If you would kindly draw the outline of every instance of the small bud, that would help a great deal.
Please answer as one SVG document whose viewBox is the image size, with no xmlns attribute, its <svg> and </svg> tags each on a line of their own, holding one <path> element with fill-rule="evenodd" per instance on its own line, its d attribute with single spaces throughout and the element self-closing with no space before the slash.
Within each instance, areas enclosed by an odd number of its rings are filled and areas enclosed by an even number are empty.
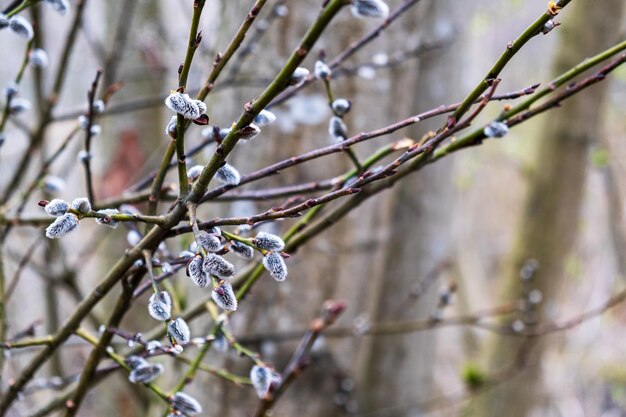
<svg viewBox="0 0 626 417">
<path fill-rule="evenodd" d="M 115 209 L 101 209 L 103 210 L 98 210 L 97 213 L 104 214 L 109 217 L 103 218 L 96 218 L 96 223 L 100 224 L 105 225 L 114 229 L 118 227 L 119 223 L 119 221 L 112 219 L 110 216 L 117 214 L 119 214 L 119 210 Z"/>
<path fill-rule="evenodd" d="M 298 87 L 304 84 L 309 74 L 309 70 L 305 68 L 301 67 L 297 67 L 293 72 L 289 81 L 289 85 L 291 86 Z"/>
<path fill-rule="evenodd" d="M 82 150 L 78 153 L 77 157 L 78 161 L 82 163 L 83 163 L 92 159 L 92 154 L 84 150 Z"/>
<path fill-rule="evenodd" d="M 508 133 L 509 129 L 505 123 L 497 121 L 493 121 L 488 125 L 484 129 L 484 133 L 486 137 L 493 138 L 499 138 L 503 137 Z"/>
<path fill-rule="evenodd" d="M 541 29 L 541 33 L 545 35 L 552 31 L 555 28 L 561 24 L 555 21 L 551 19 L 552 20 L 547 21 Z"/>
<path fill-rule="evenodd" d="M 220 228 L 216 226 L 213 226 L 207 229 L 206 230 L 207 233 L 213 234 L 217 236 L 222 236 L 222 233 Z"/>
<path fill-rule="evenodd" d="M 10 98 L 14 96 L 19 92 L 19 88 L 17 84 L 13 82 L 10 82 L 3 90 L 3 95 L 7 97 L 8 98 Z"/>
<path fill-rule="evenodd" d="M 3 29 L 9 26 L 9 19 L 5 14 L 1 13 L 0 14 L 0 29 Z"/>
<path fill-rule="evenodd" d="M 271 251 L 281 251 L 284 249 L 285 245 L 284 241 L 278 236 L 268 233 L 260 231 L 256 236 L 253 241 L 256 246 L 261 249 Z"/>
<path fill-rule="evenodd" d="M 44 178 L 43 183 L 43 190 L 48 193 L 52 193 L 52 194 L 61 192 L 65 187 L 66 183 L 62 178 L 55 176 L 48 175 Z"/>
<path fill-rule="evenodd" d="M 95 100 L 93 103 L 93 108 L 94 112 L 98 114 L 103 113 L 106 107 L 106 106 L 103 100 Z"/>
<path fill-rule="evenodd" d="M 522 280 L 527 281 L 532 279 L 536 273 L 539 267 L 539 263 L 536 259 L 532 258 L 525 261 L 520 270 L 520 276 Z"/>
<path fill-rule="evenodd" d="M 230 164 L 226 163 L 226 164 L 219 168 L 216 173 L 215 178 L 222 183 L 226 185 L 239 185 L 241 178 L 240 174 L 237 169 Z"/>
<path fill-rule="evenodd" d="M 144 358 L 136 355 L 129 355 L 124 361 L 127 366 L 132 369 L 135 369 L 141 366 L 144 366 L 150 364 Z"/>
<path fill-rule="evenodd" d="M 266 366 L 259 365 L 255 365 L 251 368 L 250 375 L 250 379 L 258 397 L 261 399 L 265 398 L 270 389 L 272 381 L 272 369 Z"/>
<path fill-rule="evenodd" d="M 171 110 L 183 116 L 188 119 L 197 119 L 206 112 L 206 105 L 201 101 L 192 99 L 189 95 L 177 92 L 174 92 L 167 97 L 165 101 L 166 106 Z"/>
<path fill-rule="evenodd" d="M 192 182 L 198 179 L 203 171 L 204 167 L 203 165 L 195 165 L 191 167 L 190 167 L 187 172 L 188 180 Z"/>
<path fill-rule="evenodd" d="M 387 18 L 389 14 L 389 7 L 384 1 L 380 0 L 353 0 L 352 3 L 351 11 L 354 16 L 360 18 Z"/>
<path fill-rule="evenodd" d="M 34 35 L 34 32 L 32 26 L 28 20 L 23 17 L 18 15 L 19 16 L 14 16 L 9 19 L 9 26 L 11 31 L 22 38 L 31 41 Z"/>
<path fill-rule="evenodd" d="M 88 117 L 84 115 L 80 115 L 79 117 L 78 115 L 77 122 L 78 124 L 81 129 L 87 129 L 88 127 L 89 121 Z"/>
<path fill-rule="evenodd" d="M 152 295 L 149 300 L 148 309 L 150 316 L 157 320 L 162 321 L 166 321 L 170 319 L 171 315 L 171 311 L 172 303 L 170 295 L 166 291 L 162 291 L 157 294 Z"/>
<path fill-rule="evenodd" d="M 175 137 L 177 132 L 177 116 L 172 116 L 166 127 L 165 131 L 166 135 L 168 135 L 171 137 Z"/>
<path fill-rule="evenodd" d="M 252 259 L 254 256 L 254 249 L 250 246 L 238 241 L 232 241 L 230 246 L 230 250 L 236 255 L 241 258 L 246 259 Z"/>
<path fill-rule="evenodd" d="M 209 278 L 203 269 L 203 260 L 201 255 L 197 255 L 188 263 L 186 273 L 189 278 L 198 286 L 202 288 L 206 287 L 209 282 Z"/>
<path fill-rule="evenodd" d="M 236 297 L 233 289 L 231 284 L 227 283 L 223 283 L 213 288 L 212 298 L 217 305 L 224 310 L 232 311 L 236 311 L 238 305 Z"/>
<path fill-rule="evenodd" d="M 19 114 L 28 111 L 31 107 L 31 103 L 29 100 L 22 98 L 14 98 L 10 101 L 9 110 L 11 114 Z"/>
<path fill-rule="evenodd" d="M 274 14 L 279 17 L 284 17 L 288 15 L 289 9 L 285 4 L 279 4 L 275 6 L 273 10 Z"/>
<path fill-rule="evenodd" d="M 181 318 L 177 318 L 176 320 L 171 321 L 168 325 L 168 334 L 177 342 L 181 344 L 187 344 L 190 340 L 190 330 L 185 320 Z"/>
<path fill-rule="evenodd" d="M 46 50 L 39 48 L 37 48 L 32 50 L 29 54 L 29 62 L 31 66 L 41 68 L 45 68 L 49 65 L 49 60 Z"/>
<path fill-rule="evenodd" d="M 140 383 L 147 384 L 153 381 L 159 377 L 163 373 L 164 369 L 163 365 L 159 364 L 149 364 L 147 365 L 139 366 L 131 371 L 128 378 L 131 383 Z"/>
<path fill-rule="evenodd" d="M 146 346 L 146 350 L 149 352 L 152 352 L 162 347 L 162 343 L 157 340 L 152 340 L 148 342 Z"/>
<path fill-rule="evenodd" d="M 208 252 L 215 252 L 219 251 L 222 247 L 221 241 L 217 235 L 209 233 L 202 233 L 198 238 L 200 245 Z"/>
<path fill-rule="evenodd" d="M 69 9 L 69 4 L 67 0 L 45 0 L 45 3 L 55 10 L 56 11 L 61 15 L 66 15 Z"/>
<path fill-rule="evenodd" d="M 223 353 L 227 352 L 230 346 L 228 340 L 223 336 L 224 335 L 220 333 L 215 336 L 215 338 L 212 343 L 212 347 L 213 347 L 218 351 Z"/>
<path fill-rule="evenodd" d="M 279 253 L 275 252 L 269 252 L 263 259 L 263 264 L 265 268 L 276 281 L 284 281 L 288 275 L 288 271 L 285 263 L 282 257 Z"/>
<path fill-rule="evenodd" d="M 69 204 L 65 201 L 61 199 L 52 199 L 45 207 L 45 212 L 50 215 L 57 217 L 61 216 L 67 212 L 69 208 Z"/>
<path fill-rule="evenodd" d="M 335 115 L 338 116 L 342 117 L 343 116 L 349 112 L 351 108 L 351 101 L 344 98 L 339 98 L 337 99 L 336 99 L 332 102 L 331 107 Z"/>
<path fill-rule="evenodd" d="M 542 301 L 543 297 L 543 295 L 541 291 L 537 289 L 533 289 L 528 295 L 528 301 L 532 304 L 538 304 Z"/>
<path fill-rule="evenodd" d="M 46 236 L 51 239 L 59 238 L 64 236 L 71 232 L 77 228 L 79 224 L 78 218 L 74 214 L 70 213 L 65 214 L 56 218 L 55 221 L 46 228 Z"/>
<path fill-rule="evenodd" d="M 94 124 L 93 124 L 90 129 L 90 133 L 92 137 L 96 137 L 96 136 L 100 135 L 100 134 L 102 130 L 100 125 Z"/>
<path fill-rule="evenodd" d="M 328 131 L 331 138 L 333 142 L 339 142 L 344 141 L 347 137 L 347 127 L 343 120 L 337 116 L 333 116 L 329 122 L 329 126 Z"/>
<path fill-rule="evenodd" d="M 258 127 L 268 125 L 272 123 L 276 120 L 276 118 L 275 114 L 267 110 L 261 110 L 261 112 L 255 117 L 254 122 Z"/>
<path fill-rule="evenodd" d="M 316 61 L 314 69 L 314 74 L 316 78 L 321 80 L 328 79 L 329 79 L 332 74 L 332 72 L 330 68 L 327 63 L 320 59 Z"/>
<path fill-rule="evenodd" d="M 88 198 L 82 197 L 84 198 L 78 198 L 73 200 L 71 205 L 73 209 L 79 212 L 79 213 L 86 214 L 90 212 L 91 212 L 91 206 L 90 202 Z"/>
<path fill-rule="evenodd" d="M 199 402 L 195 399 L 189 395 L 182 392 L 178 392 L 170 398 L 170 403 L 173 409 L 180 412 L 186 416 L 194 416 L 202 412 L 202 408 Z"/>
<path fill-rule="evenodd" d="M 251 124 L 239 130 L 239 138 L 243 140 L 250 140 L 254 138 L 259 135 L 261 131 L 259 127 L 253 123 L 251 123 Z"/>
<path fill-rule="evenodd" d="M 227 261 L 222 257 L 218 255 L 210 253 L 205 258 L 203 264 L 203 268 L 204 272 L 211 275 L 216 276 L 222 279 L 230 279 L 235 273 L 234 265 Z"/>
</svg>

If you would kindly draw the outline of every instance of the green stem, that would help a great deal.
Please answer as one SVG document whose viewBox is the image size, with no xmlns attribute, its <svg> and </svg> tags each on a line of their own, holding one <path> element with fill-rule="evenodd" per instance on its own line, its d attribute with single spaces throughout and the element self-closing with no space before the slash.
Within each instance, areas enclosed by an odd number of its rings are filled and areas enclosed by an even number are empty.
<svg viewBox="0 0 626 417">
<path fill-rule="evenodd" d="M 464 100 L 451 117 L 455 122 L 460 120 L 463 115 L 467 112 L 472 105 L 489 87 L 492 80 L 497 78 L 500 73 L 508 63 L 523 46 L 534 37 L 541 33 L 541 30 L 548 21 L 554 18 L 554 13 L 549 10 L 533 22 L 515 41 L 508 44 L 505 51 L 496 62 L 484 78 Z M 563 8 L 572 0 L 558 0 L 556 4 L 557 8 Z"/>
<path fill-rule="evenodd" d="M 19 6 L 9 12 L 6 16 L 9 18 L 16 15 L 31 6 L 41 1 L 42 0 L 24 0 Z"/>
</svg>

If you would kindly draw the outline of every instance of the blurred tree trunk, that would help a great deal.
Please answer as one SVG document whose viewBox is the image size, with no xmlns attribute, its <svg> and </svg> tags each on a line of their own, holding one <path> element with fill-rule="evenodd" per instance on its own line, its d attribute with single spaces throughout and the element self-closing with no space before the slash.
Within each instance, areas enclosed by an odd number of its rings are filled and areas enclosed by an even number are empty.
<svg viewBox="0 0 626 417">
<path fill-rule="evenodd" d="M 403 321 L 427 317 L 434 311 L 441 282 L 437 281 L 419 298 L 413 298 L 408 294 L 412 288 L 434 270 L 450 255 L 453 188 L 451 177 L 453 160 L 445 160 L 398 184 L 386 197 L 393 201 L 387 222 L 388 234 L 386 244 L 381 246 L 376 256 L 382 256 L 383 267 L 378 275 L 370 278 L 372 307 L 371 320 L 381 322 Z M 410 416 L 422 411 L 415 404 L 434 396 L 434 374 L 437 337 L 433 332 L 419 332 L 411 334 L 365 338 L 362 342 L 364 346 L 358 387 L 363 411 L 368 412 L 391 408 L 394 416 Z M 458 100 L 460 93 L 456 87 L 460 84 L 460 72 L 456 70 L 463 60 L 461 38 L 445 51 L 436 51 L 420 58 L 416 85 L 412 90 L 412 114 L 446 103 Z M 418 28 L 425 39 L 442 38 L 459 28 L 461 13 L 453 0 L 422 2 L 424 15 L 420 17 Z M 437 119 L 411 130 L 412 137 L 418 138 L 430 129 L 437 130 L 442 120 Z M 391 95 L 397 97 L 406 86 L 399 84 Z M 408 32 L 416 26 L 414 21 L 405 28 Z M 465 7 L 463 13 L 469 13 Z"/>
<path fill-rule="evenodd" d="M 553 308 L 565 275 L 566 258 L 576 239 L 579 214 L 586 178 L 589 146 L 598 134 L 607 84 L 603 83 L 586 92 L 585 97 L 576 97 L 543 121 L 542 137 L 538 147 L 536 167 L 531 177 L 523 217 L 520 223 L 516 244 L 509 262 L 505 267 L 503 280 L 497 300 L 505 301 L 520 298 L 524 293 L 520 270 L 529 259 L 538 260 L 538 268 L 529 285 L 542 293 L 542 301 L 536 308 L 532 319 L 540 322 L 551 318 L 548 309 Z M 510 337 L 499 337 L 488 347 L 487 358 L 490 372 L 497 372 L 512 366 L 527 367 L 516 377 L 501 384 L 479 396 L 467 409 L 467 415 L 484 417 L 497 416 L 521 417 L 530 415 L 534 407 L 541 407 L 549 401 L 542 389 L 541 356 L 546 347 L 545 341 Z M 611 45 L 617 38 L 614 28 L 621 22 L 624 3 L 620 0 L 608 0 L 600 6 L 588 0 L 574 3 L 564 16 L 564 24 L 559 29 L 559 44 L 553 68 L 554 75 L 560 74 L 593 53 Z"/>
</svg>

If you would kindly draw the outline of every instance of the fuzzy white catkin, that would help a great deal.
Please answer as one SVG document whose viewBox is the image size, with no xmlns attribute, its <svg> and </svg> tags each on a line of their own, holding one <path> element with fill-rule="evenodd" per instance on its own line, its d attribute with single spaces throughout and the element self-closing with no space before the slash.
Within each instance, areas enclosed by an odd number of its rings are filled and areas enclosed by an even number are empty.
<svg viewBox="0 0 626 417">
<path fill-rule="evenodd" d="M 199 287 L 203 288 L 207 286 L 209 282 L 209 278 L 205 272 L 203 268 L 203 259 L 201 255 L 197 255 L 188 263 L 187 268 L 187 276 Z"/>
<path fill-rule="evenodd" d="M 20 37 L 26 40 L 32 40 L 34 33 L 31 23 L 23 17 L 18 15 L 19 16 L 14 16 L 9 19 L 9 27 L 11 31 Z"/>
<path fill-rule="evenodd" d="M 10 113 L 13 114 L 18 114 L 23 113 L 31 109 L 31 103 L 28 99 L 22 98 L 12 98 L 10 102 L 9 109 Z"/>
<path fill-rule="evenodd" d="M 150 316 L 157 320 L 162 321 L 166 321 L 170 319 L 171 315 L 171 310 L 172 304 L 170 295 L 166 291 L 162 291 L 157 294 L 152 295 L 149 300 L 148 309 Z"/>
<path fill-rule="evenodd" d="M 130 382 L 135 384 L 140 383 L 146 384 L 151 382 L 158 378 L 164 371 L 163 365 L 159 364 L 147 364 L 136 368 L 131 371 L 128 378 Z"/>
<path fill-rule="evenodd" d="M 231 311 L 236 311 L 238 306 L 237 299 L 231 284 L 224 283 L 214 288 L 212 292 L 212 298 L 217 305 L 224 310 Z"/>
<path fill-rule="evenodd" d="M 203 262 L 203 269 L 205 273 L 216 276 L 222 279 L 230 279 L 235 274 L 235 270 L 234 265 L 227 261 L 222 257 L 212 253 L 208 253 Z"/>
<path fill-rule="evenodd" d="M 288 275 L 288 271 L 285 263 L 282 257 L 279 253 L 275 252 L 269 252 L 263 259 L 263 264 L 265 268 L 276 281 L 284 281 Z"/>
<path fill-rule="evenodd" d="M 185 344 L 189 342 L 191 337 L 189 326 L 187 324 L 184 319 L 180 318 L 175 319 L 168 324 L 168 334 L 180 344 Z"/>
<path fill-rule="evenodd" d="M 49 65 L 49 60 L 46 50 L 39 48 L 37 48 L 32 50 L 29 54 L 29 62 L 31 66 L 41 68 L 45 68 Z"/>
<path fill-rule="evenodd" d="M 3 29 L 9 26 L 10 22 L 9 18 L 4 14 L 2 13 L 0 13 L 0 29 Z"/>
<path fill-rule="evenodd" d="M 103 113 L 106 107 L 106 105 L 103 100 L 95 100 L 93 103 L 93 108 L 94 112 L 98 114 Z"/>
<path fill-rule="evenodd" d="M 100 224 L 105 225 L 114 229 L 118 227 L 119 223 L 120 222 L 109 217 L 105 218 L 97 218 L 95 219 L 98 224 Z M 103 210 L 98 210 L 97 213 L 104 214 L 107 216 L 111 216 L 116 214 L 120 214 L 118 209 L 101 209 Z"/>
<path fill-rule="evenodd" d="M 177 128 L 177 116 L 172 116 L 167 125 L 165 130 L 165 134 L 174 137 L 176 136 Z"/>
<path fill-rule="evenodd" d="M 240 242 L 236 241 L 232 241 L 230 246 L 230 250 L 236 255 L 241 258 L 248 260 L 254 258 L 254 249 L 250 246 Z"/>
<path fill-rule="evenodd" d="M 335 115 L 342 117 L 343 116 L 349 112 L 351 108 L 351 102 L 348 100 L 344 98 L 339 98 L 335 100 L 331 103 L 331 107 Z"/>
<path fill-rule="evenodd" d="M 182 413 L 186 416 L 194 416 L 202 412 L 202 408 L 199 402 L 194 398 L 187 394 L 183 392 L 177 392 L 171 397 L 170 402 L 173 409 L 178 411 Z"/>
<path fill-rule="evenodd" d="M 69 4 L 67 0 L 45 0 L 45 3 L 56 11 L 61 15 L 66 15 L 69 10 Z"/>
<path fill-rule="evenodd" d="M 62 178 L 55 176 L 49 175 L 44 178 L 43 183 L 43 189 L 45 192 L 53 194 L 61 192 L 65 188 L 66 184 Z"/>
<path fill-rule="evenodd" d="M 251 369 L 250 374 L 250 379 L 259 399 L 263 399 L 268 392 L 270 388 L 272 380 L 272 369 L 265 366 L 258 365 L 254 365 Z"/>
<path fill-rule="evenodd" d="M 142 239 L 142 235 L 136 230 L 130 230 L 127 234 L 127 240 L 128 244 L 132 247 L 136 246 L 141 240 Z"/>
<path fill-rule="evenodd" d="M 261 131 L 261 130 L 256 124 L 252 123 L 251 124 L 239 130 L 239 138 L 243 140 L 249 140 L 253 139 L 259 135 Z M 220 135 L 221 137 L 221 132 Z"/>
<path fill-rule="evenodd" d="M 284 241 L 278 236 L 266 232 L 260 231 L 256 236 L 253 241 L 256 246 L 261 249 L 271 251 L 281 251 L 284 249 L 285 245 Z"/>
<path fill-rule="evenodd" d="M 197 119 L 206 112 L 206 105 L 201 101 L 192 99 L 189 95 L 177 92 L 174 92 L 165 99 L 165 103 L 168 108 L 188 119 Z"/>
<path fill-rule="evenodd" d="M 223 184 L 228 185 L 239 185 L 241 178 L 240 174 L 236 168 L 230 164 L 226 163 L 226 164 L 219 168 L 216 173 L 215 178 Z"/>
<path fill-rule="evenodd" d="M 149 363 L 143 358 L 139 356 L 135 355 L 129 355 L 124 361 L 126 365 L 132 369 L 139 368 L 137 367 L 148 365 Z"/>
<path fill-rule="evenodd" d="M 80 197 L 82 198 L 77 198 L 73 200 L 71 205 L 73 209 L 83 214 L 89 213 L 91 210 L 91 205 L 89 199 L 85 197 Z"/>
<path fill-rule="evenodd" d="M 193 181 L 197 180 L 200 176 L 205 166 L 201 165 L 195 165 L 191 167 L 190 167 L 187 172 L 188 179 L 189 181 Z"/>
<path fill-rule="evenodd" d="M 315 64 L 314 69 L 314 74 L 316 78 L 321 80 L 326 79 L 327 79 L 331 76 L 332 72 L 330 68 L 327 63 L 321 60 L 317 60 Z"/>
<path fill-rule="evenodd" d="M 363 18 L 387 18 L 389 14 L 389 7 L 384 1 L 380 0 L 353 0 L 351 10 L 352 14 L 356 17 Z"/>
<path fill-rule="evenodd" d="M 65 214 L 56 218 L 53 223 L 49 225 L 46 229 L 46 236 L 51 239 L 60 238 L 75 230 L 79 224 L 78 218 L 74 214 L 70 213 Z"/>
<path fill-rule="evenodd" d="M 271 124 L 272 123 L 276 120 L 276 118 L 275 114 L 270 111 L 264 109 L 255 117 L 254 122 L 259 127 Z"/>
<path fill-rule="evenodd" d="M 303 67 L 298 67 L 293 72 L 289 81 L 289 85 L 296 87 L 303 85 L 307 78 L 309 74 L 309 70 Z"/>
<path fill-rule="evenodd" d="M 69 204 L 65 201 L 61 199 L 53 199 L 46 205 L 44 209 L 46 213 L 53 216 L 58 217 L 66 213 L 69 208 Z"/>
<path fill-rule="evenodd" d="M 215 252 L 219 251 L 222 247 L 221 241 L 219 237 L 214 234 L 210 233 L 203 233 L 198 236 L 198 240 L 201 246 L 208 252 Z"/>
<path fill-rule="evenodd" d="M 347 127 L 341 118 L 334 115 L 330 120 L 328 129 L 329 135 L 333 142 L 341 142 L 347 138 Z"/>
<path fill-rule="evenodd" d="M 486 137 L 493 138 L 502 138 L 508 133 L 509 129 L 505 123 L 497 121 L 493 121 L 488 125 L 484 128 L 484 133 Z"/>
</svg>

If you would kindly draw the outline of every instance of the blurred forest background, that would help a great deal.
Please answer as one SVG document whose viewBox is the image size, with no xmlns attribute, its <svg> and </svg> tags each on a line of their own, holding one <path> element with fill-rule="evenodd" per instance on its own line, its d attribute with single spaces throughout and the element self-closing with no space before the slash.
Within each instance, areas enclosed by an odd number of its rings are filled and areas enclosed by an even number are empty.
<svg viewBox="0 0 626 417">
<path fill-rule="evenodd" d="M 531 339 L 500 334 L 470 323 L 389 334 L 363 334 L 371 323 L 394 323 L 471 316 L 524 299 L 530 304 L 526 316 L 505 313 L 489 321 L 507 327 L 567 320 L 602 305 L 626 285 L 626 231 L 623 220 L 626 165 L 626 68 L 621 67 L 609 78 L 560 107 L 510 131 L 506 138 L 456 153 L 414 175 L 362 206 L 295 253 L 289 260 L 290 277 L 281 285 L 263 278 L 229 323 L 234 336 L 281 370 L 304 331 L 325 299 L 346 299 L 348 308 L 336 325 L 315 347 L 314 361 L 276 406 L 273 416 L 591 416 L 626 417 L 625 310 L 622 305 L 566 330 Z M 169 140 L 162 132 L 171 115 L 161 101 L 177 84 L 177 69 L 186 48 L 192 0 L 87 1 L 87 9 L 43 154 L 56 148 L 84 110 L 87 91 L 98 67 L 103 68 L 103 85 L 124 82 L 100 120 L 103 132 L 94 141 L 95 190 L 99 200 L 114 196 L 157 167 Z M 352 100 L 353 108 L 346 120 L 350 134 L 376 129 L 422 111 L 461 100 L 484 75 L 505 47 L 547 7 L 547 0 L 422 0 L 386 31 L 343 65 L 348 75 L 333 81 L 334 95 Z M 88 225 L 67 241 L 44 240 L 42 228 L 18 227 L 5 247 L 5 267 L 10 277 L 27 251 L 34 253 L 8 305 L 9 335 L 36 323 L 36 334 L 43 335 L 55 330 L 126 248 L 125 229 L 111 230 Z M 556 19 L 563 24 L 549 34 L 532 40 L 501 74 L 500 93 L 547 81 L 586 58 L 622 40 L 626 32 L 624 0 L 576 0 Z M 263 36 L 235 74 L 228 67 L 207 103 L 211 123 L 229 127 L 246 101 L 256 96 L 281 66 L 318 11 L 320 0 L 274 0 L 264 9 L 250 34 Z M 262 146 L 239 146 L 229 160 L 243 173 L 326 144 L 329 112 L 322 83 L 315 83 L 273 110 L 278 121 L 264 131 Z M 208 0 L 200 25 L 203 37 L 189 77 L 190 90 L 196 90 L 250 8 L 251 0 Z M 105 380 L 88 396 L 79 416 L 159 415 L 163 406 L 121 373 Z M 250 387 L 239 387 L 210 375 L 200 374 L 187 391 L 202 402 L 205 416 L 248 416 L 258 400 Z M 36 82 L 49 88 L 70 20 L 43 6 L 24 13 L 40 23 L 40 45 L 50 54 L 50 67 L 36 77 L 27 69 L 20 94 L 36 103 Z M 342 12 L 303 63 L 310 70 L 322 48 L 331 59 L 377 24 Z M 282 186 L 341 174 L 351 163 L 342 153 L 298 166 L 263 181 L 264 186 Z M 91 348 L 74 338 L 37 377 L 37 381 L 79 373 Z M 29 125 L 37 105 L 8 126 L 10 136 L 0 153 L 0 190 L 28 143 L 18 125 Z M 70 199 L 84 194 L 83 170 L 75 158 L 83 143 L 78 139 L 50 170 L 68 182 L 60 197 Z M 9 84 L 21 62 L 24 41 L 0 31 L 0 85 Z M 272 207 L 269 201 L 239 201 L 206 204 L 199 209 L 200 218 L 249 215 Z M 442 117 L 355 147 L 357 154 L 364 157 L 391 139 L 417 138 L 444 123 Z M 251 363 L 231 352 L 210 351 L 208 362 L 246 376 Z M 34 389 L 19 402 L 14 415 L 27 415 L 58 394 L 58 389 Z M 132 333 L 154 327 L 145 313 L 145 299 L 132 308 L 121 326 Z M 10 378 L 27 360 L 36 349 L 14 350 L 2 373 Z M 86 328 L 96 330 L 115 301 L 111 296 L 95 310 Z M 198 295 L 179 272 L 173 283 L 188 297 L 182 303 L 191 305 Z M 166 380 L 184 372 L 184 367 L 166 358 Z M 504 103 L 496 102 L 478 118 L 483 124 L 498 114 Z M 193 334 L 206 334 L 211 323 L 202 318 L 191 323 Z M 263 229 L 275 233 L 285 231 L 291 220 L 264 225 Z M 201 141 L 199 127 L 191 127 L 186 139 L 190 146 Z M 25 213 L 40 213 L 35 203 L 46 195 L 35 192 Z M 214 148 L 193 157 L 194 163 L 206 163 Z M 412 59 L 406 53 L 426 44 L 428 49 Z M 452 293 L 452 304 L 441 308 L 442 298 Z M 388 0 L 393 10 L 401 1 Z M 166 182 L 177 182 L 173 171 Z M 387 65 L 398 58 L 402 65 Z"/>
</svg>

